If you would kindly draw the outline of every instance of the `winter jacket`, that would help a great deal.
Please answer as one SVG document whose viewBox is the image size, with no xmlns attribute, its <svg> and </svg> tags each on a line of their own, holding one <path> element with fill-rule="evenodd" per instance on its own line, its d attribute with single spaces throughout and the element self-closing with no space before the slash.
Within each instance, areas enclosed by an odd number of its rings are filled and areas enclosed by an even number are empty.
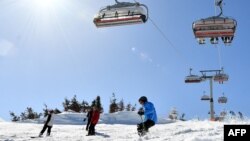
<svg viewBox="0 0 250 141">
<path fill-rule="evenodd" d="M 87 116 L 86 116 L 88 119 L 88 121 L 91 121 L 92 116 L 93 112 L 93 110 L 90 110 L 87 114 Z"/>
<path fill-rule="evenodd" d="M 54 114 L 52 113 L 53 114 L 49 114 L 47 118 L 47 120 L 45 124 L 48 126 L 53 126 L 54 120 Z"/>
<path fill-rule="evenodd" d="M 153 104 L 154 103 L 149 102 L 145 102 L 143 106 L 144 110 L 145 121 L 150 120 L 155 121 L 153 122 L 157 123 L 157 116 L 155 108 Z"/>
<path fill-rule="evenodd" d="M 93 111 L 91 120 L 91 124 L 97 124 L 99 120 L 100 116 L 100 112 L 96 110 L 97 111 Z"/>
</svg>

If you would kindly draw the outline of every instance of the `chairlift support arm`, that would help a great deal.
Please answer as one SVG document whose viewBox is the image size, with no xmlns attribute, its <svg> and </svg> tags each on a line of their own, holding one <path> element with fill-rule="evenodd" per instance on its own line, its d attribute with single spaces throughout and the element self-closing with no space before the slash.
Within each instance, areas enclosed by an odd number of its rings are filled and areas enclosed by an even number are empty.
<svg viewBox="0 0 250 141">
<path fill-rule="evenodd" d="M 217 14 L 217 17 L 221 17 L 219 16 L 223 15 L 223 6 L 222 8 L 223 4 L 223 0 L 217 0 L 215 4 L 217 6 L 220 8 L 220 12 L 218 16 Z"/>
<path fill-rule="evenodd" d="M 120 2 L 117 0 L 115 0 L 116 4 L 114 5 L 107 6 L 106 8 L 102 8 L 100 11 L 100 12 L 106 9 L 115 8 L 127 7 L 132 6 L 141 6 L 145 8 L 146 10 L 147 17 L 146 18 L 146 22 L 148 20 L 149 16 L 149 8 L 144 4 L 142 4 L 138 2 L 133 3 L 129 2 Z"/>
</svg>

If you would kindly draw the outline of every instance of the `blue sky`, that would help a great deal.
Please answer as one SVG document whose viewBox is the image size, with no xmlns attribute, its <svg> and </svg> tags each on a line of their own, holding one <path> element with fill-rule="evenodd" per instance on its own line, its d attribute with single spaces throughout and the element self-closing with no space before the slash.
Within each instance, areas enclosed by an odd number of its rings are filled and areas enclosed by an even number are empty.
<svg viewBox="0 0 250 141">
<path fill-rule="evenodd" d="M 224 105 L 215 104 L 216 114 L 224 109 L 240 111 L 249 116 L 249 75 L 250 67 L 249 56 L 248 37 L 250 23 L 249 16 L 250 11 L 248 6 L 250 2 L 246 0 L 237 1 L 225 0 L 224 15 L 233 17 L 239 22 L 233 44 L 228 47 L 220 43 L 217 48 L 209 44 L 201 47 L 195 40 L 192 30 L 192 22 L 201 18 L 205 18 L 215 14 L 214 0 L 190 0 L 186 1 L 166 0 L 144 0 L 138 1 L 145 4 L 149 7 L 151 18 L 161 29 L 174 46 L 174 48 L 163 38 L 150 21 L 144 24 L 97 29 L 93 23 L 93 18 L 100 8 L 114 3 L 115 0 L 0 0 L 0 93 L 1 97 L 0 108 L 0 118 L 9 119 L 9 110 L 20 114 L 28 105 L 41 112 L 45 102 L 50 108 L 62 108 L 62 102 L 65 97 L 71 98 L 75 94 L 81 99 L 91 101 L 100 94 L 106 113 L 108 109 L 109 100 L 114 91 L 118 99 L 124 98 L 125 102 L 137 103 L 138 97 L 145 95 L 154 103 L 159 115 L 167 115 L 171 108 L 175 107 L 181 112 L 185 112 L 188 118 L 198 117 L 208 117 L 207 113 L 209 109 L 208 103 L 200 101 L 203 91 L 209 92 L 209 82 L 191 85 L 184 83 L 184 78 L 189 72 L 191 66 L 195 74 L 204 69 L 219 69 L 221 65 L 229 75 L 229 81 L 222 85 L 214 84 L 214 94 L 216 99 L 224 93 L 229 99 L 228 104 Z"/>
</svg>

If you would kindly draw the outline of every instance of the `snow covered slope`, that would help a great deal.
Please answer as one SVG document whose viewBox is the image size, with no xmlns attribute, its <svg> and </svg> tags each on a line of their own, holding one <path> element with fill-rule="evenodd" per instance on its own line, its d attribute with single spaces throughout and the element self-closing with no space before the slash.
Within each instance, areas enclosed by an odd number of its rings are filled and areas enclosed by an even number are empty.
<svg viewBox="0 0 250 141">
<path fill-rule="evenodd" d="M 102 114 L 99 124 L 96 125 L 97 136 L 84 136 L 87 134 L 83 120 L 86 116 L 86 114 L 72 113 L 66 113 L 68 112 L 56 115 L 55 121 L 57 124 L 53 126 L 52 131 L 52 137 L 47 137 L 31 139 L 30 136 L 37 136 L 41 130 L 44 124 L 36 124 L 39 123 L 43 123 L 42 120 L 36 120 L 24 121 L 27 123 L 20 123 L 0 122 L 0 141 L 40 141 L 44 140 L 57 141 L 95 141 L 99 140 L 104 141 L 136 141 L 136 140 L 140 141 L 144 140 L 161 141 L 165 140 L 170 141 L 223 141 L 223 128 L 224 124 L 250 124 L 250 120 L 240 120 L 236 118 L 232 119 L 228 117 L 227 121 L 221 122 L 212 122 L 207 120 L 203 121 L 194 120 L 184 121 L 180 121 L 172 122 L 169 120 L 163 118 L 159 118 L 161 124 L 157 124 L 151 128 L 149 133 L 145 137 L 141 138 L 137 135 L 136 126 L 141 120 L 136 112 L 120 112 L 112 114 Z"/>
<path fill-rule="evenodd" d="M 97 136 L 84 136 L 88 133 L 84 130 L 85 126 L 81 125 L 54 125 L 52 129 L 52 136 L 48 137 L 31 139 L 30 136 L 37 136 L 42 128 L 43 125 L 39 124 L 34 124 L 30 123 L 26 124 L 20 123 L 16 123 L 0 122 L 0 141 L 40 141 L 44 140 L 53 141 L 141 141 L 145 140 L 156 141 L 202 141 L 223 141 L 223 124 L 249 124 L 249 121 L 238 121 L 216 122 L 191 120 L 186 122 L 178 121 L 173 123 L 165 124 L 158 124 L 151 128 L 149 134 L 142 138 L 138 137 L 135 125 L 113 124 L 99 124 L 96 126 Z"/>
<path fill-rule="evenodd" d="M 108 113 L 101 114 L 101 116 L 99 122 L 99 123 L 106 124 L 119 124 L 134 125 L 141 122 L 141 119 L 137 112 L 129 112 L 123 111 L 125 112 L 119 112 L 110 114 Z M 59 124 L 76 125 L 82 125 L 87 123 L 82 120 L 86 117 L 86 113 L 79 113 L 66 112 L 59 114 L 55 115 L 55 124 Z M 163 124 L 173 122 L 171 120 L 159 117 L 158 122 L 158 124 Z M 25 123 L 43 123 L 45 119 L 40 119 L 36 120 L 32 120 L 22 121 Z"/>
</svg>

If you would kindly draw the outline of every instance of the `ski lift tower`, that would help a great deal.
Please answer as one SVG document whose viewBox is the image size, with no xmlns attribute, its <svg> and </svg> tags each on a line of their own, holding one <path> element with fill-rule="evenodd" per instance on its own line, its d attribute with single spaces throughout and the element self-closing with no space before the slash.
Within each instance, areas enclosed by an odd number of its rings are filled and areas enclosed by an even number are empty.
<svg viewBox="0 0 250 141">
<path fill-rule="evenodd" d="M 213 81 L 218 82 L 221 84 L 223 84 L 224 81 L 228 81 L 228 77 L 229 78 L 227 74 L 224 74 L 223 69 L 223 68 L 220 70 L 204 70 L 200 71 L 202 75 L 200 76 L 196 75 L 192 75 L 191 72 L 192 69 L 190 69 L 190 75 L 186 77 L 185 82 L 186 83 L 199 83 L 204 81 L 209 80 L 210 84 L 210 115 L 210 120 L 213 121 L 215 120 L 214 111 L 214 107 L 213 90 Z"/>
</svg>

